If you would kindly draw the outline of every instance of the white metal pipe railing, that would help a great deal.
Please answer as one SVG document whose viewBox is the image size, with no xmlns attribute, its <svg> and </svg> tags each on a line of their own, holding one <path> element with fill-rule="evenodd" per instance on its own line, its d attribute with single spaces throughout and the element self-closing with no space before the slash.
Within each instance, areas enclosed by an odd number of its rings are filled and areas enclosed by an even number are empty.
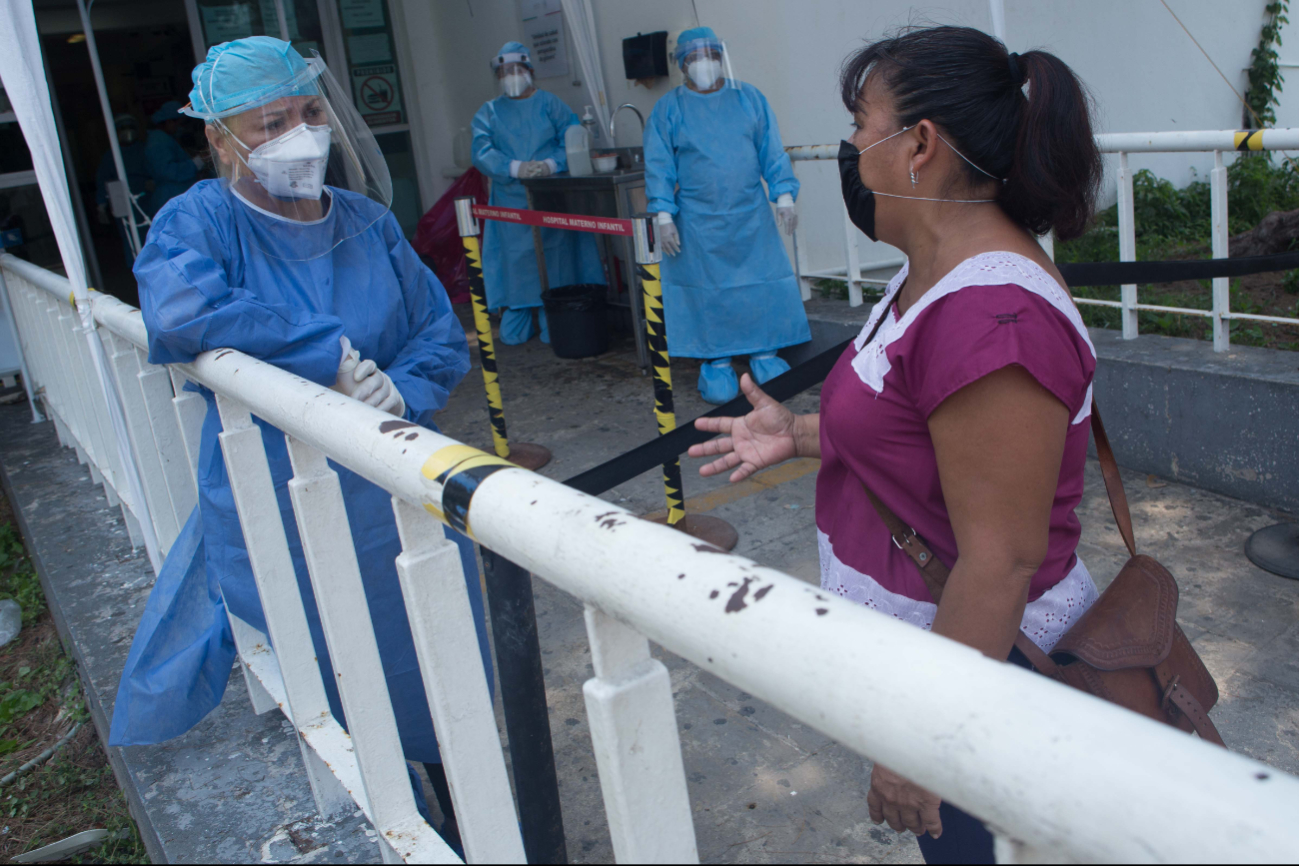
<svg viewBox="0 0 1299 866">
<path fill-rule="evenodd" d="M 1001 858 L 1106 861 L 1292 859 L 1299 850 L 1299 779 L 841 599 L 742 557 L 729 555 L 534 473 L 506 466 L 480 480 L 469 502 L 468 524 L 477 540 L 583 602 L 595 676 L 583 688 L 615 854 L 621 862 L 698 860 L 668 671 L 648 653 L 650 639 L 797 719 L 912 778 L 996 827 Z M 376 825 L 385 860 L 446 861 L 454 856 L 415 813 L 337 481 L 326 456 L 391 492 L 403 549 L 397 567 L 469 860 L 520 862 L 524 856 L 456 549 L 441 533 L 444 498 L 466 458 L 490 467 L 497 459 L 422 427 L 395 439 L 384 426 L 391 416 L 237 352 L 220 350 L 170 370 L 216 392 L 223 423 L 222 446 L 272 641 L 236 619 L 232 623 L 257 710 L 281 707 L 298 732 L 306 769 L 322 815 L 359 805 Z M 255 415 L 286 432 L 294 469 L 291 498 L 348 719 L 350 738 L 328 711 Z M 147 339 L 139 312 L 108 296 L 94 297 L 94 320 L 122 347 L 143 350 Z M 9 279 L 15 308 L 34 309 L 59 283 L 54 275 L 38 284 Z M 75 360 L 46 352 L 38 377 Z M 130 413 L 157 411 L 147 405 L 126 401 Z M 191 395 L 177 393 L 174 418 Z"/>
<path fill-rule="evenodd" d="M 1133 178 L 1128 159 L 1130 153 L 1213 152 L 1214 166 L 1210 173 L 1211 211 L 1211 254 L 1214 259 L 1229 257 L 1228 178 L 1223 156 L 1225 152 L 1299 150 L 1299 128 L 1242 131 L 1234 130 L 1098 134 L 1095 139 L 1100 152 L 1118 155 L 1116 180 L 1120 262 L 1136 261 Z M 1230 320 L 1237 320 L 1299 326 L 1299 318 L 1230 312 L 1230 278 L 1213 278 L 1210 309 L 1183 308 L 1139 303 L 1137 284 L 1120 286 L 1120 301 L 1075 297 L 1076 304 L 1116 308 L 1120 311 L 1120 326 L 1124 340 L 1138 337 L 1139 312 L 1166 312 L 1210 318 L 1214 351 L 1223 353 L 1230 348 Z M 801 272 L 800 278 L 838 276 L 842 271 L 849 284 L 849 306 L 861 305 L 861 277 L 858 262 L 857 233 L 845 211 L 843 215 L 845 234 L 845 268 Z M 785 148 L 794 162 L 837 160 L 838 145 L 810 145 Z M 1042 239 L 1044 247 L 1054 259 L 1054 243 L 1049 237 Z"/>
</svg>

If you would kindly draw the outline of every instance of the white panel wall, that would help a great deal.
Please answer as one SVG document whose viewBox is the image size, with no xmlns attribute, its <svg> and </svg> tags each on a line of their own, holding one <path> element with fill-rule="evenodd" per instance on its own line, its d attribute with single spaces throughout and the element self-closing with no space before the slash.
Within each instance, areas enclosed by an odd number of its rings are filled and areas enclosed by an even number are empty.
<svg viewBox="0 0 1299 866">
<path fill-rule="evenodd" d="M 991 29 L 988 0 L 917 3 L 904 0 L 820 0 L 810 4 L 777 0 L 595 0 L 595 17 L 601 40 L 603 67 L 612 103 L 633 102 L 646 114 L 669 87 L 665 82 L 651 91 L 623 79 L 620 41 L 639 32 L 674 31 L 700 24 L 713 27 L 733 48 L 737 76 L 759 87 L 773 104 L 785 144 L 830 143 L 846 137 L 849 123 L 837 96 L 836 71 L 845 56 L 864 41 L 908 23 L 951 23 Z M 1096 98 L 1098 131 L 1126 131 L 1235 128 L 1240 124 L 1241 103 L 1158 0 L 1006 0 L 1007 42 L 1013 51 L 1041 47 L 1056 53 L 1080 74 Z M 426 0 L 392 0 L 404 4 L 412 52 L 418 67 L 416 84 L 436 165 L 451 166 L 451 141 L 458 128 L 468 126 L 476 108 L 498 93 L 487 60 L 507 40 L 520 38 L 522 31 L 516 0 L 464 0 L 429 4 Z M 1243 90 L 1249 53 L 1257 42 L 1265 0 L 1169 0 L 1171 6 L 1234 85 Z M 799 165 L 801 230 L 810 269 L 842 264 L 841 206 L 835 169 L 829 163 Z M 1134 169 L 1147 167 L 1180 184 L 1190 180 L 1193 167 L 1205 178 L 1212 156 L 1171 154 L 1132 157 Z M 580 114 L 589 100 L 574 59 L 569 78 L 542 79 L 539 85 L 561 97 Z M 1283 95 L 1279 121 L 1299 124 L 1299 77 Z M 893 257 L 896 252 L 861 237 L 863 263 Z M 639 144 L 633 118 L 625 117 L 618 144 Z"/>
</svg>

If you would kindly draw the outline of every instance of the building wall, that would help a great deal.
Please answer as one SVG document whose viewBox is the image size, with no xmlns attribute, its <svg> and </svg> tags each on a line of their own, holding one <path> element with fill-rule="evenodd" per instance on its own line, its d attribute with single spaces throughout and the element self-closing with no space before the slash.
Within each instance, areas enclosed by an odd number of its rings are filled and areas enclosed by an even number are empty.
<svg viewBox="0 0 1299 866">
<path fill-rule="evenodd" d="M 762 89 L 774 107 L 785 144 L 835 143 L 848 134 L 848 119 L 836 96 L 836 72 L 844 57 L 864 42 L 908 23 L 950 23 L 992 29 L 988 0 L 950 0 L 944 3 L 918 3 L 905 0 L 822 0 L 810 4 L 777 0 L 595 0 L 594 9 L 606 82 L 613 105 L 631 101 L 645 114 L 670 87 L 666 81 L 649 90 L 623 78 L 620 41 L 639 32 L 676 31 L 699 24 L 714 28 L 732 50 L 736 75 Z M 1079 0 L 1044 3 L 1033 0 L 1006 0 L 1006 39 L 1013 51 L 1043 48 L 1057 54 L 1078 72 L 1096 98 L 1098 131 L 1189 130 L 1235 128 L 1241 123 L 1241 102 L 1159 0 Z M 523 36 L 517 0 L 467 0 L 433 3 L 422 0 L 391 0 L 403 5 L 416 76 L 411 91 L 418 94 L 427 147 L 425 160 L 436 180 L 425 188 L 440 192 L 449 182 L 441 174 L 452 165 L 452 141 L 458 129 L 468 126 L 477 107 L 498 93 L 487 62 L 505 41 Z M 1266 0 L 1170 0 L 1171 7 L 1232 84 L 1243 91 L 1250 50 L 1257 44 Z M 842 208 L 832 163 L 803 164 L 796 167 L 804 186 L 800 199 L 801 236 L 806 254 L 805 269 L 834 266 L 843 262 Z M 1182 185 L 1212 166 L 1210 155 L 1169 154 L 1132 157 L 1133 168 L 1147 168 Z M 539 80 L 539 86 L 560 96 L 579 114 L 590 101 L 569 41 L 570 76 Z M 1299 124 L 1299 81 L 1284 95 L 1278 120 Z M 864 262 L 895 257 L 896 250 L 858 237 Z M 639 144 L 637 125 L 626 115 L 617 144 Z M 1107 185 L 1107 200 L 1113 202 L 1112 184 Z"/>
</svg>

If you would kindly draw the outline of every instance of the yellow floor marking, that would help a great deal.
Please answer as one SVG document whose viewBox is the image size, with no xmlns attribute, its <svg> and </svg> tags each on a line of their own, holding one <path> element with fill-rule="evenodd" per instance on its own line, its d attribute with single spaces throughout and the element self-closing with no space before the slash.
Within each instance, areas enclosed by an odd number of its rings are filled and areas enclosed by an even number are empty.
<svg viewBox="0 0 1299 866">
<path fill-rule="evenodd" d="M 813 458 L 798 458 L 760 472 L 739 483 L 729 485 L 696 497 L 688 498 L 685 503 L 685 513 L 704 513 L 719 507 L 777 487 L 820 470 L 821 460 Z M 662 519 L 666 517 L 666 509 L 645 515 L 645 519 Z"/>
</svg>

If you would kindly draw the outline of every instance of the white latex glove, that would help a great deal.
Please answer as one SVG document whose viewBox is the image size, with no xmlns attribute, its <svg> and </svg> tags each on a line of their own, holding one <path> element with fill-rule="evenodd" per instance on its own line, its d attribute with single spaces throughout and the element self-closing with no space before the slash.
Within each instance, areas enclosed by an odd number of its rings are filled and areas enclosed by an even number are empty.
<svg viewBox="0 0 1299 866">
<path fill-rule="evenodd" d="M 680 252 L 681 246 L 679 234 L 671 215 L 665 212 L 659 212 L 656 219 L 659 247 L 662 252 L 670 256 L 675 256 Z"/>
<path fill-rule="evenodd" d="M 519 170 L 518 174 L 520 178 L 545 177 L 552 173 L 549 165 L 543 161 L 526 161 L 521 164 Z"/>
<path fill-rule="evenodd" d="M 343 335 L 340 339 L 342 354 L 333 390 L 351 396 L 360 380 L 353 376 L 361 361 L 359 353 L 351 345 L 347 337 Z"/>
<path fill-rule="evenodd" d="M 793 196 L 788 193 L 779 195 L 777 201 L 777 218 L 781 231 L 788 235 L 792 234 L 797 228 L 798 219 L 794 206 Z"/>
<path fill-rule="evenodd" d="M 797 215 L 794 207 L 782 207 L 777 209 L 777 215 L 778 221 L 781 231 L 787 235 L 791 235 L 796 230 L 798 221 Z"/>
<path fill-rule="evenodd" d="M 351 396 L 371 406 L 399 417 L 404 414 L 405 407 L 404 400 L 388 375 L 377 369 L 372 361 L 362 361 L 357 369 L 358 373 L 369 364 L 369 374 L 357 384 L 356 389 Z"/>
</svg>

